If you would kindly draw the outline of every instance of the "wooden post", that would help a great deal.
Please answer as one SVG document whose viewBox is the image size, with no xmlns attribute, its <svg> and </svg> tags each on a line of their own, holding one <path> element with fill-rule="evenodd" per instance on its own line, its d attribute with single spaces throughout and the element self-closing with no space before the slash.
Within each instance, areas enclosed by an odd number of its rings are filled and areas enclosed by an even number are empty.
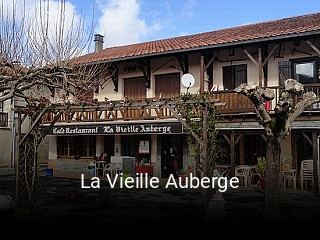
<svg viewBox="0 0 320 240">
<path fill-rule="evenodd" d="M 320 193 L 319 192 L 318 179 L 318 172 L 317 168 L 318 154 L 317 137 L 317 132 L 312 132 L 312 139 L 313 157 L 313 172 L 314 180 L 313 178 L 314 186 L 313 193 L 316 194 Z"/>
<path fill-rule="evenodd" d="M 263 82 L 263 69 L 262 54 L 262 49 L 260 48 L 258 48 L 258 65 L 259 81 L 259 86 L 262 87 L 263 85 L 262 86 Z"/>
<path fill-rule="evenodd" d="M 209 174 L 208 153 L 208 135 L 207 128 L 208 114 L 208 110 L 206 104 L 203 111 L 203 147 L 202 145 L 203 151 L 203 159 L 202 159 L 204 162 L 204 173 L 206 177 L 209 177 L 210 173 Z"/>
<path fill-rule="evenodd" d="M 200 58 L 200 91 L 201 93 L 204 92 L 204 70 L 205 66 L 204 61 L 204 55 L 201 55 Z"/>
<path fill-rule="evenodd" d="M 15 147 L 16 145 L 15 164 L 15 170 L 16 180 L 15 199 L 15 212 L 17 213 L 19 207 L 20 193 L 20 148 L 19 143 L 21 140 L 21 123 L 22 125 L 21 117 L 21 113 L 18 113 L 18 116 L 15 135 L 16 139 L 15 140 L 16 142 Z M 14 119 L 13 119 L 14 121 L 16 120 Z"/>
<path fill-rule="evenodd" d="M 240 140 L 240 141 L 239 145 L 240 143 L 239 149 L 240 147 L 240 165 L 244 165 L 245 164 L 244 147 L 245 149 L 244 138 L 243 136 Z"/>
<path fill-rule="evenodd" d="M 235 174 L 235 136 L 232 132 L 231 137 L 231 145 L 230 143 L 231 147 L 231 176 L 233 177 Z"/>
</svg>

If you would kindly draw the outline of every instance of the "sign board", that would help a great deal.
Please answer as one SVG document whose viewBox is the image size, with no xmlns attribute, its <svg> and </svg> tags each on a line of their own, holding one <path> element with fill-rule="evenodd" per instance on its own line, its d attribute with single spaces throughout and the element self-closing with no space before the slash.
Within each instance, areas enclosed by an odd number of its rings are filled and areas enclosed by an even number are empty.
<svg viewBox="0 0 320 240">
<path fill-rule="evenodd" d="M 138 153 L 141 154 L 150 154 L 150 145 L 149 141 L 140 141 L 139 144 L 139 149 Z"/>
<path fill-rule="evenodd" d="M 135 134 L 133 135 L 142 134 L 178 134 L 183 132 L 182 128 L 182 124 L 178 123 L 167 123 L 163 122 L 159 123 L 123 124 L 96 125 L 75 125 L 55 126 L 49 131 L 48 135 L 64 136 L 81 135 L 126 135 Z M 47 127 L 43 127 L 42 130 L 45 131 Z"/>
</svg>

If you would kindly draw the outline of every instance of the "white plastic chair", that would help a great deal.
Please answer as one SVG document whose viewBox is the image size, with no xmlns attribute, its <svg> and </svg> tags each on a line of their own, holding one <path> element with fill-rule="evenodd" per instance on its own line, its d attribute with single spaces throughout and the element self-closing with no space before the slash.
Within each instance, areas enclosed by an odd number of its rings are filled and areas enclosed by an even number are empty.
<svg viewBox="0 0 320 240">
<path fill-rule="evenodd" d="M 103 171 L 103 175 L 105 178 L 108 173 L 112 179 L 115 176 L 116 172 L 116 163 L 109 163 L 111 164 L 106 164 Z"/>
<path fill-rule="evenodd" d="M 293 189 L 296 190 L 296 171 L 295 169 L 291 169 L 291 170 L 282 171 L 283 185 L 284 190 L 285 188 L 287 183 L 289 184 L 287 185 L 292 184 Z"/>
<path fill-rule="evenodd" d="M 311 181 L 313 186 L 314 186 L 313 171 L 313 160 L 304 160 L 301 162 L 300 179 L 301 184 L 301 188 L 303 191 L 303 186 L 305 181 L 307 182 L 306 187 L 307 190 L 308 181 Z"/>
<path fill-rule="evenodd" d="M 250 166 L 240 165 L 235 168 L 235 177 L 242 178 L 243 178 L 243 181 L 246 188 L 248 185 L 251 186 L 251 168 Z"/>
<path fill-rule="evenodd" d="M 105 165 L 105 161 L 96 161 L 95 164 L 95 176 L 98 176 L 99 174 L 100 169 L 102 173 L 103 172 Z"/>
</svg>

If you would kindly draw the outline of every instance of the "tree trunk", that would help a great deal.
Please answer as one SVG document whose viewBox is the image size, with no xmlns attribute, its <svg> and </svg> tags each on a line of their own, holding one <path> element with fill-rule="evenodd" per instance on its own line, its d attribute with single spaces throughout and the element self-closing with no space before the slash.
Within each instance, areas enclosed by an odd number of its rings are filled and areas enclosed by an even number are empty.
<svg viewBox="0 0 320 240">
<path fill-rule="evenodd" d="M 267 154 L 266 159 L 267 163 L 266 176 L 265 201 L 265 219 L 268 221 L 279 220 L 278 218 L 280 215 L 281 210 L 280 195 L 280 163 L 281 147 L 280 142 L 276 139 L 267 139 Z"/>
</svg>

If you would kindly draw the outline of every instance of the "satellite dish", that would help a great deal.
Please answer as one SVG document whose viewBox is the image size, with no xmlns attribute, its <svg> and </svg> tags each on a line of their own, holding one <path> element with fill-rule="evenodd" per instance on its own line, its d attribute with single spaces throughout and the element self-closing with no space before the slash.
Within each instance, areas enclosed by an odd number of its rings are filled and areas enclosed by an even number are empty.
<svg viewBox="0 0 320 240">
<path fill-rule="evenodd" d="M 191 87 L 193 87 L 195 83 L 195 79 L 194 78 L 190 73 L 188 73 L 184 74 L 181 78 L 181 81 L 182 85 L 188 89 Z"/>
</svg>

